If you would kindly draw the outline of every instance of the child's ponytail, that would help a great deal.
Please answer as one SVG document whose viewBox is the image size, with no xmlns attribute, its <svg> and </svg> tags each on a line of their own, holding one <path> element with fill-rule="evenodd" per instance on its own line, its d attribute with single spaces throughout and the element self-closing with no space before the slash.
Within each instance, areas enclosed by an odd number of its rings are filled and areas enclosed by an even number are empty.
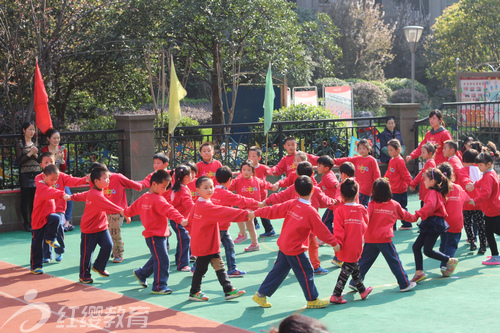
<svg viewBox="0 0 500 333">
<path fill-rule="evenodd" d="M 174 192 L 178 192 L 181 188 L 182 182 L 185 177 L 190 175 L 191 171 L 189 167 L 185 165 L 179 165 L 175 170 L 175 182 L 172 188 L 173 193 Z"/>
<path fill-rule="evenodd" d="M 435 181 L 435 185 L 429 188 L 435 190 L 440 193 L 444 196 L 446 197 L 451 190 L 451 180 L 450 180 L 443 174 L 439 168 L 430 168 L 425 173 L 426 177 L 434 181 Z"/>
<path fill-rule="evenodd" d="M 493 142 L 489 141 L 488 142 L 486 145 L 487 152 L 493 157 L 493 161 L 494 160 L 500 157 L 500 153 L 497 149 L 496 145 Z"/>
</svg>

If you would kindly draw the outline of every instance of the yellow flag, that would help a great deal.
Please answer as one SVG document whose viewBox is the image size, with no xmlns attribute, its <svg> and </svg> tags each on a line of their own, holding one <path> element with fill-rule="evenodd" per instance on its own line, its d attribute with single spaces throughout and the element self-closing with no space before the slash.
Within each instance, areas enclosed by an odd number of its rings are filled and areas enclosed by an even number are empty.
<svg viewBox="0 0 500 333">
<path fill-rule="evenodd" d="M 169 133 L 172 134 L 179 123 L 181 118 L 180 100 L 181 100 L 185 97 L 187 93 L 178 79 L 175 71 L 173 59 L 171 59 L 171 71 L 170 80 L 169 113 Z"/>
</svg>

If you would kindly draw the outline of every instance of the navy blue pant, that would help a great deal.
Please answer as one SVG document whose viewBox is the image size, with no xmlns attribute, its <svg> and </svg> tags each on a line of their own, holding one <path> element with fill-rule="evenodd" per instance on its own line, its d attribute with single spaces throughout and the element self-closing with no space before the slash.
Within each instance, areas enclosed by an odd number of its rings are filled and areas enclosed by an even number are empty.
<svg viewBox="0 0 500 333">
<path fill-rule="evenodd" d="M 457 233 L 445 232 L 441 234 L 441 241 L 439 249 L 440 252 L 450 257 L 454 257 L 455 254 L 461 237 L 461 232 Z M 446 268 L 447 261 L 442 261 L 440 267 L 442 267 Z"/>
<path fill-rule="evenodd" d="M 72 217 L 73 207 L 73 201 L 71 200 L 69 201 L 67 201 L 67 208 L 64 214 L 64 217 L 66 221 L 70 222 Z M 70 188 L 66 186 L 65 189 L 65 193 L 69 195 L 71 195 L 72 194 Z"/>
<path fill-rule="evenodd" d="M 263 218 L 261 217 L 260 219 L 266 233 L 273 231 L 273 226 L 270 220 L 265 218 Z"/>
<path fill-rule="evenodd" d="M 333 235 L 333 225 L 334 215 L 333 210 L 327 208 L 323 215 L 322 220 L 322 221 L 328 228 Z"/>
<path fill-rule="evenodd" d="M 180 270 L 185 267 L 189 266 L 190 252 L 190 242 L 191 238 L 185 228 L 180 224 L 175 223 L 174 221 L 170 220 L 171 227 L 172 227 L 176 235 L 177 241 L 176 251 L 175 258 L 175 262 L 177 270 Z"/>
<path fill-rule="evenodd" d="M 437 240 L 440 235 L 440 233 L 421 232 L 413 244 L 412 249 L 414 254 L 416 270 L 423 270 L 423 261 L 422 248 L 426 256 L 439 261 L 444 261 L 448 262 L 450 257 L 440 252 L 432 250 Z"/>
<path fill-rule="evenodd" d="M 61 247 L 54 249 L 55 254 L 60 254 L 65 253 L 64 232 L 64 214 L 62 213 L 54 213 L 58 215 L 59 215 L 60 219 L 59 224 L 57 227 L 56 234 L 56 238 Z M 52 247 L 45 242 L 43 242 L 43 259 L 52 259 Z"/>
<path fill-rule="evenodd" d="M 93 265 L 97 270 L 105 270 L 107 262 L 111 253 L 113 245 L 111 237 L 108 228 L 106 230 L 95 233 L 81 233 L 80 260 L 80 272 L 79 277 L 83 279 L 92 277 L 90 271 L 92 267 L 91 264 L 94 251 L 98 244 L 100 247 L 99 253 Z"/>
<path fill-rule="evenodd" d="M 408 200 L 407 196 L 407 192 L 403 192 L 405 193 L 393 193 L 393 197 L 392 199 L 396 201 L 400 204 L 403 209 L 407 210 L 407 204 Z M 412 227 L 412 223 L 402 220 L 402 227 Z M 394 230 L 396 230 L 396 221 L 394 225 Z"/>
<path fill-rule="evenodd" d="M 361 257 L 359 261 L 360 275 L 362 281 L 380 253 L 383 255 L 393 274 L 396 278 L 400 289 L 408 287 L 411 283 L 406 272 L 403 267 L 396 249 L 393 242 L 388 243 L 365 243 Z"/>
<path fill-rule="evenodd" d="M 46 240 L 52 241 L 56 239 L 57 233 L 57 229 L 60 224 L 60 216 L 56 214 L 50 214 L 47 218 L 47 222 L 41 229 L 32 230 L 31 258 L 30 259 L 31 270 L 43 267 L 43 244 L 46 244 Z"/>
<path fill-rule="evenodd" d="M 366 209 L 368 206 L 369 201 L 370 203 L 371 196 L 365 195 L 366 194 L 359 193 L 359 200 L 360 204 L 362 204 Z"/>
<path fill-rule="evenodd" d="M 275 263 L 273 267 L 266 277 L 264 281 L 259 288 L 258 292 L 263 295 L 268 296 L 272 296 L 282 283 L 289 273 L 290 269 L 292 269 L 303 291 L 305 297 L 307 301 L 317 300 L 319 294 L 314 283 L 314 278 L 313 267 L 305 252 L 294 256 L 289 256 L 278 250 L 278 255 Z"/>
<path fill-rule="evenodd" d="M 144 266 L 135 271 L 136 275 L 142 280 L 145 280 L 154 273 L 154 281 L 152 287 L 152 291 L 159 291 L 167 289 L 167 285 L 169 274 L 169 266 L 170 264 L 167 249 L 167 237 L 152 236 L 145 239 L 148 247 L 151 253 L 151 257 Z"/>
<path fill-rule="evenodd" d="M 226 259 L 227 270 L 228 272 L 236 269 L 236 261 L 234 247 L 234 243 L 228 231 L 229 230 L 220 230 L 220 234 L 221 242 L 224 247 L 225 251 Z"/>
</svg>

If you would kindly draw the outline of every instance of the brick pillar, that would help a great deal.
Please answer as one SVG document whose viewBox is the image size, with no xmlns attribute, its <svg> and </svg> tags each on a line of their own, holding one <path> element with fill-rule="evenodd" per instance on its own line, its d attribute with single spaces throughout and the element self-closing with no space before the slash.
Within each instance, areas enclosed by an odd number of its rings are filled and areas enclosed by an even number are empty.
<svg viewBox="0 0 500 333">
<path fill-rule="evenodd" d="M 117 129 L 124 129 L 124 175 L 133 180 L 140 181 L 144 179 L 147 175 L 153 171 L 153 156 L 155 152 L 154 146 L 154 125 L 155 115 L 144 115 L 126 114 L 124 115 L 114 115 L 117 122 Z M 136 191 L 131 191 L 131 198 L 132 202 L 142 194 Z"/>
</svg>

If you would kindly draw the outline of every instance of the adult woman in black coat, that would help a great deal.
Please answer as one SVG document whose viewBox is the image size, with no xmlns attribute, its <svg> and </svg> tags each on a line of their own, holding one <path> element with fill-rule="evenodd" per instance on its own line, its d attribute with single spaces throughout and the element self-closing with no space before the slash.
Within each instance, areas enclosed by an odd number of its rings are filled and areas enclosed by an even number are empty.
<svg viewBox="0 0 500 333">
<path fill-rule="evenodd" d="M 404 154 L 405 150 L 404 142 L 403 142 L 401 134 L 399 131 L 395 130 L 396 125 L 394 117 L 389 117 L 386 121 L 386 126 L 383 132 L 379 133 L 378 137 L 380 141 L 380 147 L 381 151 L 380 156 L 380 162 L 388 163 L 391 158 L 388 153 L 387 142 L 392 139 L 398 139 L 402 145 L 401 154 Z"/>
</svg>

